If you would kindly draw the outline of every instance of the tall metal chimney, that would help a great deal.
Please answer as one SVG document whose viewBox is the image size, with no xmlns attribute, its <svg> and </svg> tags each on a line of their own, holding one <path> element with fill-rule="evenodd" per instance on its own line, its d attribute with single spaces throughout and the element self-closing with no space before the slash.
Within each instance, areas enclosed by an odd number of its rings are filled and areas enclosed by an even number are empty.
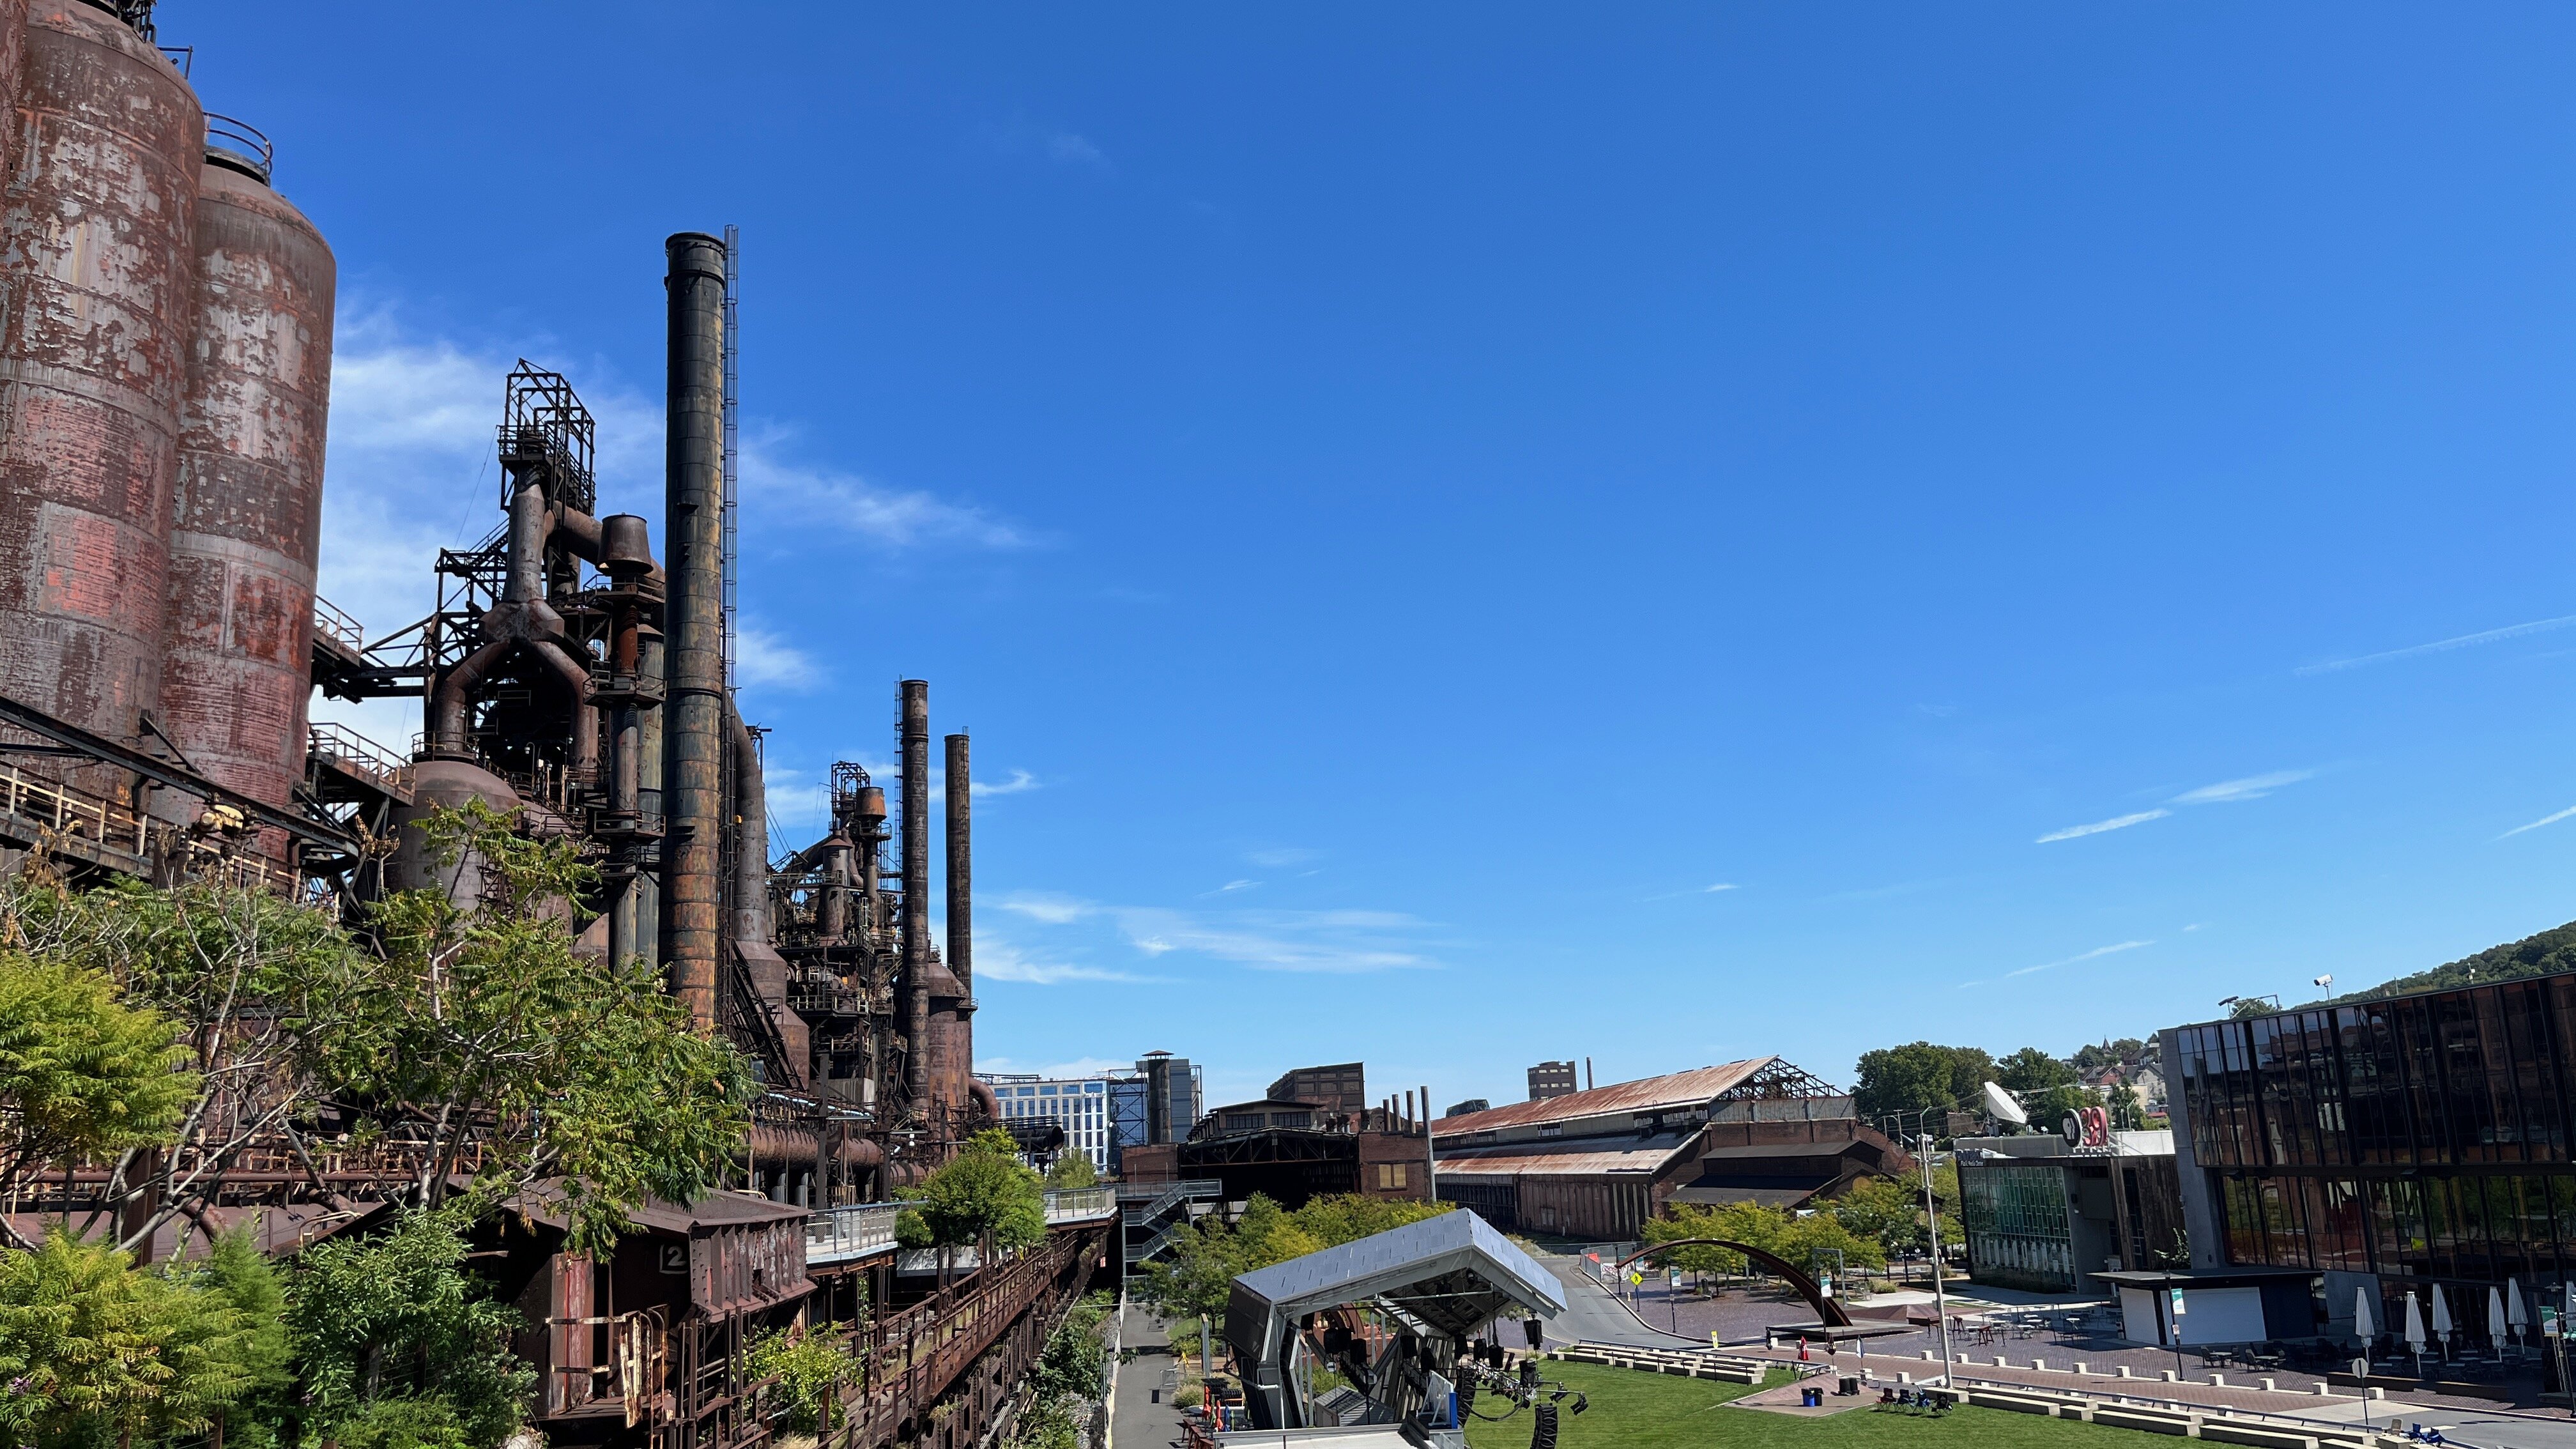
<svg viewBox="0 0 2576 1449">
<path fill-rule="evenodd" d="M 929 1025 L 927 845 L 928 817 L 928 726 L 926 680 L 901 681 L 901 849 L 902 853 L 901 946 L 906 995 L 907 1081 L 915 1106 L 926 1107 L 929 1095 L 931 1036 Z"/>
<path fill-rule="evenodd" d="M 971 863 L 970 836 L 971 780 L 969 769 L 969 736 L 963 732 L 945 736 L 946 912 L 946 965 L 965 991 L 972 990 Z"/>
<path fill-rule="evenodd" d="M 725 829 L 723 789 L 722 512 L 723 319 L 726 257 L 723 242 L 705 233 L 685 232 L 667 239 L 666 546 L 667 550 L 665 784 L 668 831 L 662 921 L 671 986 L 701 1030 L 713 1031 L 717 1018 L 721 832 Z"/>
</svg>

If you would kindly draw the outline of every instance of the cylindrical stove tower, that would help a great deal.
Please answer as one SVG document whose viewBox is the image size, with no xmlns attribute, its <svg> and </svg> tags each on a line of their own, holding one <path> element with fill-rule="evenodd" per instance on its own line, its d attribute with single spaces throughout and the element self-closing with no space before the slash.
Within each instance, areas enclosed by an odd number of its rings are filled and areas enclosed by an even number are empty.
<svg viewBox="0 0 2576 1449">
<path fill-rule="evenodd" d="M 186 354 L 195 314 L 193 228 L 204 160 L 205 124 L 197 98 L 166 57 L 113 14 L 73 0 L 39 0 L 28 13 L 16 123 L 20 153 L 0 214 L 0 270 L 9 283 L 0 321 L 0 618 L 0 692 L 116 741 L 138 740 L 140 714 L 158 707 L 168 588 L 167 565 Z M 115 771 L 81 770 L 84 785 L 109 792 L 123 783 Z"/>
<path fill-rule="evenodd" d="M 229 151 L 202 169 L 196 221 L 196 319 L 181 419 L 174 526 L 170 540 L 167 644 L 157 723 L 197 768 L 221 784 L 283 809 L 304 773 L 315 572 L 317 567 L 336 273 L 333 255 L 316 228 Z"/>
</svg>

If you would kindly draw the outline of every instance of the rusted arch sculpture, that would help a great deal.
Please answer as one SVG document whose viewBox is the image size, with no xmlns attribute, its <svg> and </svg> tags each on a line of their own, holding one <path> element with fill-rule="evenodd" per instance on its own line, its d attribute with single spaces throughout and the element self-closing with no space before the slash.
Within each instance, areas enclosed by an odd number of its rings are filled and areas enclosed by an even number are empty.
<svg viewBox="0 0 2576 1449">
<path fill-rule="evenodd" d="M 1768 1251 L 1743 1242 L 1710 1238 L 1690 1238 L 1656 1244 L 1619 1262 L 1616 1266 L 1621 1271 L 1639 1259 L 1666 1253 L 1673 1249 L 1696 1245 L 1715 1246 L 1739 1252 L 1782 1278 L 1795 1288 L 1816 1312 L 1822 1325 L 1838 1327 L 1852 1326 L 1852 1319 L 1836 1300 L 1826 1297 L 1809 1275 Z"/>
</svg>

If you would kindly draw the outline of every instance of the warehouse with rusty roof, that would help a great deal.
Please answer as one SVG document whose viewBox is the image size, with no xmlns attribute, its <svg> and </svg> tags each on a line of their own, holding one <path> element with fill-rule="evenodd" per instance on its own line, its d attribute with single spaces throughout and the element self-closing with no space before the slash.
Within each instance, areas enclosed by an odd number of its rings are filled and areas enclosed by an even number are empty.
<svg viewBox="0 0 2576 1449">
<path fill-rule="evenodd" d="M 1629 1240 L 1672 1203 L 1708 1206 L 1741 1201 L 1792 1209 L 1835 1195 L 1862 1178 L 1911 1171 L 1913 1161 L 1894 1141 L 1856 1119 L 1850 1095 L 1778 1057 L 1762 1057 L 1627 1082 L 1442 1119 L 1434 1142 L 1438 1197 L 1469 1207 L 1501 1227 L 1521 1232 L 1593 1240 Z"/>
</svg>

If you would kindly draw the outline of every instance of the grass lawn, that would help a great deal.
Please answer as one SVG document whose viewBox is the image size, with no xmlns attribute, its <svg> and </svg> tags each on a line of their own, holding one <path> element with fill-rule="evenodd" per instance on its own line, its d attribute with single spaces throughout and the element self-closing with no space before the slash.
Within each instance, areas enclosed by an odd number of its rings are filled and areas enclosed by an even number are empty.
<svg viewBox="0 0 2576 1449">
<path fill-rule="evenodd" d="M 1986 1409 L 1960 1408 L 1937 1418 L 1861 1409 L 1817 1419 L 1719 1407 L 1732 1399 L 1754 1391 L 1751 1387 L 1575 1363 L 1543 1363 L 1542 1372 L 1589 1397 L 1587 1413 L 1560 1419 L 1562 1449 L 1679 1449 L 1683 1446 L 1746 1446 L 1750 1449 L 2135 1449 L 2137 1431 Z M 1471 1421 L 1468 1438 L 1474 1449 L 1526 1449 L 1532 1434 L 1532 1414 L 1523 1409 L 1504 1422 Z M 1479 1411 L 1492 1401 L 1480 1394 Z"/>
</svg>

